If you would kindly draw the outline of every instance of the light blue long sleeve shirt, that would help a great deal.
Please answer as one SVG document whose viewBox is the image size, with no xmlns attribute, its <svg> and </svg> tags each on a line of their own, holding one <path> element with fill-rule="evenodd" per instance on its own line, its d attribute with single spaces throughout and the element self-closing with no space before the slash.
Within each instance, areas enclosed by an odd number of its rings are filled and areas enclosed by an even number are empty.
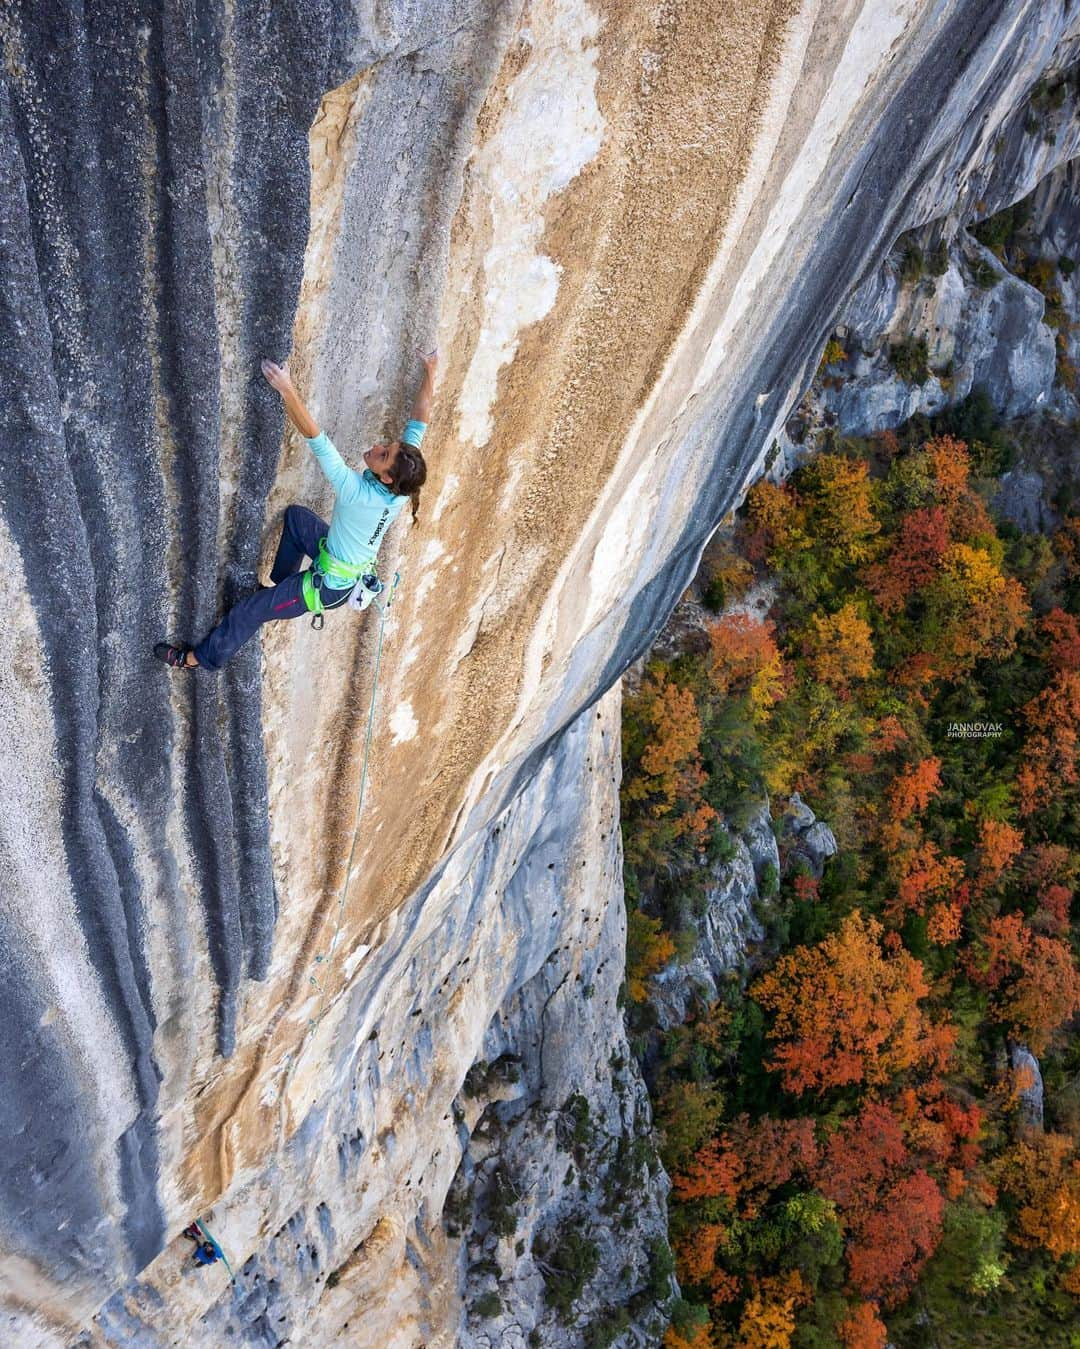
<svg viewBox="0 0 1080 1349">
<path fill-rule="evenodd" d="M 396 494 L 367 468 L 361 474 L 347 465 L 324 431 L 307 441 L 336 496 L 327 537 L 327 548 L 331 555 L 342 562 L 358 566 L 373 562 L 388 529 L 402 509 L 407 497 Z M 334 589 L 333 578 L 327 577 L 325 584 Z"/>
</svg>

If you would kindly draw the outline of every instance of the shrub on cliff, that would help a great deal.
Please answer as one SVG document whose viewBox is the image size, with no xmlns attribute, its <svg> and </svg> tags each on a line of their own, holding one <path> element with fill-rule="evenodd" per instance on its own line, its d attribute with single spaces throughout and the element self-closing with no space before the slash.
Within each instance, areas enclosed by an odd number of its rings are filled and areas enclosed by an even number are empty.
<svg viewBox="0 0 1080 1349">
<path fill-rule="evenodd" d="M 555 1309 L 564 1323 L 569 1323 L 573 1318 L 575 1306 L 585 1287 L 595 1274 L 599 1266 L 599 1246 L 583 1233 L 578 1220 L 567 1218 L 553 1232 L 536 1234 L 532 1247 L 533 1257 L 545 1283 L 544 1299 L 547 1305 Z"/>
<path fill-rule="evenodd" d="M 928 342 L 925 336 L 916 337 L 908 336 L 889 346 L 889 359 L 898 376 L 906 382 L 922 386 L 930 379 Z"/>
</svg>

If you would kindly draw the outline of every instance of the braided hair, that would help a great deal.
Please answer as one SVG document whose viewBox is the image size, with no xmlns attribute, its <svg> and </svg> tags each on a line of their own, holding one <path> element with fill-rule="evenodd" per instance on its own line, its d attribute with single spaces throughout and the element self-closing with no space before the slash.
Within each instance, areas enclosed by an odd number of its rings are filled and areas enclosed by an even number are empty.
<svg viewBox="0 0 1080 1349">
<path fill-rule="evenodd" d="M 391 479 L 391 489 L 396 495 L 410 496 L 412 504 L 412 521 L 416 523 L 421 489 L 426 481 L 426 464 L 421 450 L 399 441 L 398 453 L 393 463 L 387 471 Z"/>
</svg>

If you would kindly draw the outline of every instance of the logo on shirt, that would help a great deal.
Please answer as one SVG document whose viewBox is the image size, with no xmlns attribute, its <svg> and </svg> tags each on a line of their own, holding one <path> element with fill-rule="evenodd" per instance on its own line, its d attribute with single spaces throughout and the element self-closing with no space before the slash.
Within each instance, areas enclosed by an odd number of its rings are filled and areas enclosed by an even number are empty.
<svg viewBox="0 0 1080 1349">
<path fill-rule="evenodd" d="M 369 546 L 375 545 L 385 527 L 390 513 L 388 508 L 384 508 L 382 515 L 373 533 L 369 539 Z"/>
</svg>

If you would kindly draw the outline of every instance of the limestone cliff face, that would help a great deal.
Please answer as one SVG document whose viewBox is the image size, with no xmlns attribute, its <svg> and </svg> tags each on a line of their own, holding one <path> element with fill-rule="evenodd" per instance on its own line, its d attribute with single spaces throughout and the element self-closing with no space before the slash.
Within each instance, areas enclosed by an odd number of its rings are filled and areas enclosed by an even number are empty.
<svg viewBox="0 0 1080 1349">
<path fill-rule="evenodd" d="M 324 1342 L 350 1323 L 356 1344 L 446 1346 L 477 1330 L 463 1303 L 470 1280 L 441 1214 L 458 1167 L 478 1164 L 462 1087 L 474 1061 L 514 1052 L 537 1111 L 594 1093 L 613 1138 L 636 1128 L 598 1045 L 619 1045 L 617 871 L 614 832 L 615 708 L 598 701 L 661 626 L 710 533 L 781 427 L 847 297 L 904 228 L 941 214 L 988 169 L 1000 129 L 1045 67 L 1068 62 L 1078 17 L 1065 0 L 645 4 L 436 0 L 72 4 L 3 0 L 0 108 L 0 538 L 9 588 L 1 665 L 6 795 L 0 821 L 1 1286 L 5 1341 L 219 1344 L 227 1327 L 254 1343 Z M 408 403 L 412 345 L 435 337 L 445 356 L 420 523 L 394 539 L 404 583 L 387 627 L 371 778 L 347 885 L 373 651 L 371 622 L 279 625 L 218 676 L 177 681 L 148 657 L 159 635 L 199 636 L 265 563 L 287 500 L 329 508 L 325 487 L 257 375 L 258 357 L 287 353 L 321 420 L 346 452 L 395 429 Z M 181 1227 L 204 1212 L 242 1275 L 186 1270 Z M 648 1219 L 632 1246 L 625 1297 L 643 1291 L 646 1234 L 662 1203 L 662 1177 L 640 1174 Z M 514 1274 L 515 1339 L 544 1318 L 527 1250 Z M 560 1027 L 558 1064 L 531 1037 L 542 1004 Z M 591 983 L 588 1033 L 575 1038 L 566 998 Z M 551 1191 L 529 1217 L 556 1223 L 565 1200 Z"/>
</svg>

